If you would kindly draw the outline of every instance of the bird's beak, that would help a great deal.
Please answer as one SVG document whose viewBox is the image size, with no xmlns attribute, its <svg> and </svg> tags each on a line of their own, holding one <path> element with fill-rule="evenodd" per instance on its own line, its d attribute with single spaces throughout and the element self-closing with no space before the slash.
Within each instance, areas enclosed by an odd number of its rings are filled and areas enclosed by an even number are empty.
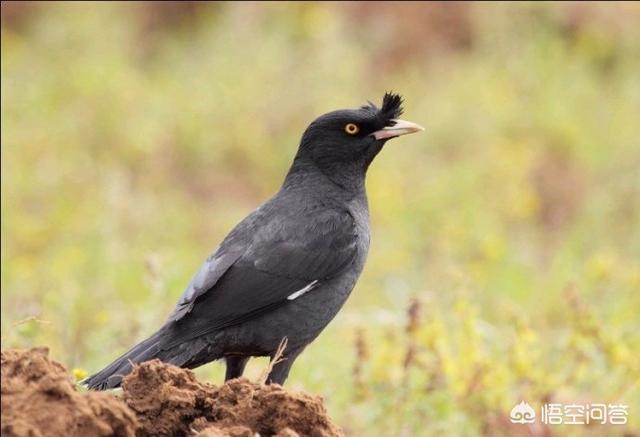
<svg viewBox="0 0 640 437">
<path fill-rule="evenodd" d="M 399 119 L 394 119 L 395 124 L 393 126 L 389 126 L 377 131 L 372 134 L 377 140 L 386 139 L 392 138 L 407 134 L 413 133 L 424 130 L 423 127 L 415 123 Z"/>
</svg>

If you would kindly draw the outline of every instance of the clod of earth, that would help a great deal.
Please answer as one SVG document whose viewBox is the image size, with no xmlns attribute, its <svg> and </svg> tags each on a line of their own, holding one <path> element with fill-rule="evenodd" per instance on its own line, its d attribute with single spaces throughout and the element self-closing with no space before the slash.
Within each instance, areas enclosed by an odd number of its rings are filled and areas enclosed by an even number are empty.
<svg viewBox="0 0 640 437">
<path fill-rule="evenodd" d="M 72 379 L 62 365 L 49 359 L 47 348 L 37 348 L 27 351 L 13 350 L 1 351 L 1 436 L 47 436 L 51 435 L 134 436 L 139 423 L 135 415 L 122 401 L 107 393 L 98 393 L 94 392 L 83 394 L 76 391 Z"/>
<path fill-rule="evenodd" d="M 253 437 L 257 434 L 264 436 L 293 437 L 297 436 L 328 437 L 343 435 L 327 415 L 321 398 L 301 393 L 292 393 L 276 385 L 265 386 L 242 379 L 233 380 L 219 387 L 199 382 L 191 371 L 185 370 L 154 360 L 135 367 L 134 371 L 124 379 L 122 398 L 103 392 L 77 392 L 72 379 L 62 365 L 50 359 L 46 347 L 27 350 L 8 350 L 1 353 L 2 436 L 160 436 L 164 435 L 179 436 L 197 435 L 204 437 Z"/>
</svg>

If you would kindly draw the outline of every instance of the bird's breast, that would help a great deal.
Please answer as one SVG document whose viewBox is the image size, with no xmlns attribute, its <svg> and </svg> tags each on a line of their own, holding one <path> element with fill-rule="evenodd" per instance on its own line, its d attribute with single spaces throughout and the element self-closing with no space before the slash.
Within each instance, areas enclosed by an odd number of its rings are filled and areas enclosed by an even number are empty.
<svg viewBox="0 0 640 437">
<path fill-rule="evenodd" d="M 360 271 L 363 267 L 368 253 L 370 242 L 370 223 L 368 206 L 366 197 L 354 199 L 348 203 L 348 210 L 354 220 L 357 235 L 358 257 L 356 261 Z"/>
</svg>

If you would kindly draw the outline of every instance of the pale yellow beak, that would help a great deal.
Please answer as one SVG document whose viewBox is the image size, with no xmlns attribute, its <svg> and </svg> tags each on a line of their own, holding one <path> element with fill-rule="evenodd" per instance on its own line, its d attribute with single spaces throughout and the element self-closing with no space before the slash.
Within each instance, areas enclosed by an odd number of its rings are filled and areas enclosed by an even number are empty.
<svg viewBox="0 0 640 437">
<path fill-rule="evenodd" d="M 386 139 L 392 138 L 407 134 L 413 133 L 424 130 L 423 127 L 415 123 L 399 119 L 394 119 L 395 124 L 393 126 L 389 126 L 377 131 L 372 134 L 377 140 Z"/>
</svg>

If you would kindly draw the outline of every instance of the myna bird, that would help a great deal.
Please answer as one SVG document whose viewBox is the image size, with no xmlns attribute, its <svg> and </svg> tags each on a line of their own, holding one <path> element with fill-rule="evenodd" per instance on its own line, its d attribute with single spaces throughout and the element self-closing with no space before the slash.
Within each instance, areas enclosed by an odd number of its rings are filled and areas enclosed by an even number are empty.
<svg viewBox="0 0 640 437">
<path fill-rule="evenodd" d="M 194 368 L 222 358 L 226 360 L 226 379 L 240 377 L 250 356 L 269 356 L 273 360 L 282 339 L 287 338 L 287 346 L 268 376 L 268 382 L 283 384 L 296 358 L 324 329 L 342 307 L 354 287 L 366 261 L 370 238 L 368 202 L 365 187 L 365 175 L 372 161 L 389 139 L 423 130 L 421 126 L 398 118 L 402 112 L 402 99 L 398 94 L 386 93 L 380 108 L 370 103 L 358 109 L 337 110 L 321 116 L 311 123 L 302 136 L 297 153 L 279 192 L 240 222 L 206 260 L 187 287 L 165 324 L 153 335 L 135 346 L 104 369 L 83 381 L 91 389 L 117 388 L 135 364 L 156 358 L 183 368 Z"/>
</svg>

